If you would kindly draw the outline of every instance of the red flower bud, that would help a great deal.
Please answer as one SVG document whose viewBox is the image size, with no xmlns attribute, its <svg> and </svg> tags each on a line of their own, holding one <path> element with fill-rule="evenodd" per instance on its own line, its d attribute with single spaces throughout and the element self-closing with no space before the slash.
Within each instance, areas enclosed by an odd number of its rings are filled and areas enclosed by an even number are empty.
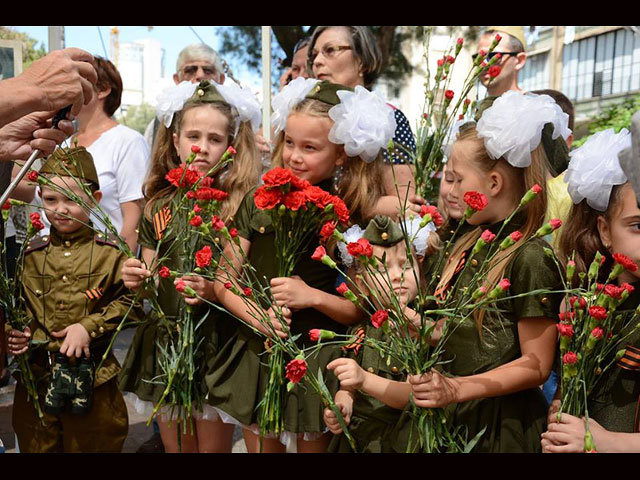
<svg viewBox="0 0 640 480">
<path fill-rule="evenodd" d="M 389 314 L 386 310 L 381 310 L 377 312 L 371 317 L 372 324 L 377 330 L 385 324 L 389 318 Z"/>
<path fill-rule="evenodd" d="M 532 187 L 532 189 L 533 193 L 538 194 L 540 194 L 542 191 L 542 187 L 540 185 L 536 184 Z"/>
<path fill-rule="evenodd" d="M 563 363 L 566 365 L 572 365 L 577 363 L 578 361 L 578 356 L 573 352 L 569 352 L 564 355 L 563 359 Z"/>
<path fill-rule="evenodd" d="M 246 287 L 243 290 L 243 294 L 248 297 L 252 296 L 253 292 L 252 288 Z"/>
<path fill-rule="evenodd" d="M 574 334 L 574 326 L 570 324 L 565 324 L 561 323 L 556 325 L 558 331 L 561 337 L 573 338 Z"/>
<path fill-rule="evenodd" d="M 31 170 L 28 174 L 27 176 L 28 180 L 32 182 L 37 183 L 39 177 L 39 173 L 37 171 Z"/>
<path fill-rule="evenodd" d="M 549 223 L 554 230 L 557 230 L 562 227 L 563 223 L 560 219 L 551 219 Z"/>
<path fill-rule="evenodd" d="M 463 45 L 464 43 L 464 39 L 461 37 L 460 36 L 457 40 L 457 45 Z"/>
<path fill-rule="evenodd" d="M 450 101 L 455 97 L 455 95 L 454 91 L 450 90 L 447 90 L 445 93 L 445 98 Z"/>
<path fill-rule="evenodd" d="M 313 329 L 309 331 L 309 336 L 311 341 L 313 342 L 317 342 L 320 340 L 321 336 L 321 331 L 318 329 Z"/>
<path fill-rule="evenodd" d="M 238 230 L 235 228 L 233 228 L 229 230 L 229 234 L 231 237 L 232 238 L 237 238 L 239 234 Z"/>
<path fill-rule="evenodd" d="M 191 152 L 195 154 L 197 154 L 201 152 L 201 148 L 199 146 L 193 145 L 191 148 Z"/>
<path fill-rule="evenodd" d="M 171 270 L 167 267 L 162 267 L 158 272 L 158 274 L 161 278 L 166 279 L 170 278 L 171 276 Z"/>
<path fill-rule="evenodd" d="M 203 218 L 198 215 L 197 215 L 190 221 L 190 225 L 196 228 L 200 227 L 203 223 Z"/>
<path fill-rule="evenodd" d="M 322 261 L 322 260 L 327 254 L 326 249 L 321 246 L 317 248 L 312 256 L 312 260 L 317 261 Z"/>
<path fill-rule="evenodd" d="M 509 280 L 507 279 L 503 279 L 499 284 L 498 286 L 504 291 L 506 292 L 511 286 L 511 284 Z"/>
<path fill-rule="evenodd" d="M 228 150 L 227 148 L 227 152 L 231 155 L 236 155 L 237 153 L 236 149 L 232 146 L 229 146 Z"/>
<path fill-rule="evenodd" d="M 604 334 L 603 328 L 597 327 L 591 332 L 591 337 L 592 337 L 599 340 L 603 338 Z"/>
<path fill-rule="evenodd" d="M 186 285 L 184 281 L 179 281 L 176 285 L 175 287 L 178 292 L 183 294 L 186 288 Z"/>
<path fill-rule="evenodd" d="M 491 78 L 496 78 L 501 74 L 502 70 L 502 69 L 500 66 L 494 65 L 489 68 L 488 73 Z"/>
<path fill-rule="evenodd" d="M 349 291 L 349 289 L 346 283 L 342 283 L 341 285 L 337 287 L 336 291 L 341 295 L 343 296 L 345 294 Z"/>
<path fill-rule="evenodd" d="M 523 238 L 523 234 L 519 231 L 514 231 L 510 236 L 510 237 L 513 241 L 517 243 L 518 242 Z"/>
<path fill-rule="evenodd" d="M 224 285 L 225 289 L 230 290 L 233 288 L 233 284 L 230 282 L 226 282 Z"/>
<path fill-rule="evenodd" d="M 487 244 L 491 244 L 495 239 L 497 235 L 493 234 L 490 230 L 485 230 L 482 235 L 481 237 L 483 241 Z"/>
</svg>

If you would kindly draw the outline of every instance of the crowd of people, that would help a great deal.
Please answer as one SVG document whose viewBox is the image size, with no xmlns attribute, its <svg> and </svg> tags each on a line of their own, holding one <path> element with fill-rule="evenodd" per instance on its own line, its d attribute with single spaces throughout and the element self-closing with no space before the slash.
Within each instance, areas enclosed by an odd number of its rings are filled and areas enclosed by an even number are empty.
<svg viewBox="0 0 640 480">
<path fill-rule="evenodd" d="M 572 154 L 574 108 L 566 95 L 552 90 L 524 92 L 517 83 L 527 59 L 523 27 L 486 27 L 476 49 L 497 56 L 500 74 L 480 77 L 488 96 L 479 102 L 474 120 L 463 124 L 445 158 L 438 198 L 422 198 L 415 190 L 413 168 L 417 147 L 409 118 L 370 92 L 383 68 L 382 55 L 370 28 L 363 26 L 319 26 L 295 47 L 291 69 L 284 71 L 272 106 L 275 141 L 271 146 L 261 137 L 261 108 L 252 94 L 225 77 L 220 56 L 207 45 L 190 45 L 179 54 L 173 86 L 159 96 L 156 116 L 142 136 L 113 119 L 121 103 L 122 80 L 114 64 L 76 48 L 56 51 L 39 60 L 18 77 L 0 82 L 0 193 L 5 191 L 21 162 L 40 150 L 39 182 L 25 179 L 10 197 L 37 206 L 43 230 L 26 245 L 20 281 L 30 325 L 18 331 L 6 317 L 1 353 L 26 360 L 38 381 L 35 387 L 46 407 L 41 417 L 25 377 L 18 375 L 12 420 L 21 452 L 121 452 L 129 428 L 125 397 L 140 414 L 155 415 L 159 452 L 231 453 L 234 430 L 240 426 L 248 452 L 283 453 L 294 448 L 300 453 L 353 452 L 354 444 L 342 429 L 347 425 L 360 453 L 405 453 L 411 444 L 410 409 L 446 409 L 449 421 L 477 439 L 474 452 L 495 453 L 582 452 L 589 434 L 600 452 L 640 452 L 639 330 L 626 339 L 627 354 L 637 359 L 634 367 L 614 365 L 589 401 L 590 420 L 558 413 L 562 391 L 558 319 L 564 322 L 568 307 L 561 294 L 530 294 L 563 287 L 559 271 L 569 266 L 585 277 L 596 257 L 610 270 L 614 253 L 624 255 L 632 264 L 616 281 L 629 292 L 617 312 L 631 314 L 639 307 L 640 194 L 626 163 L 617 159 L 626 152 L 638 166 L 639 117 L 630 132 L 608 132 L 609 143 L 599 149 L 589 143 Z M 307 363 L 309 371 L 321 371 L 345 424 L 317 393 L 298 384 L 282 390 L 283 432 L 263 434 L 258 427 L 270 371 L 265 364 L 270 335 L 295 338 L 301 349 L 314 345 L 310 330 L 385 341 L 384 332 L 349 297 L 335 292 L 347 278 L 310 257 L 318 243 L 305 246 L 290 277 L 279 277 L 275 252 L 277 240 L 271 220 L 258 205 L 262 174 L 276 166 L 342 199 L 350 213 L 348 240 L 372 246 L 372 257 L 383 260 L 387 269 L 371 276 L 360 268 L 355 254 L 334 243 L 329 254 L 366 293 L 388 278 L 407 318 L 424 325 L 416 301 L 421 287 L 436 279 L 432 300 L 465 294 L 457 285 L 471 285 L 479 262 L 487 262 L 486 280 L 492 289 L 508 278 L 512 298 L 496 313 L 482 310 L 447 339 L 442 365 L 415 376 L 382 356 L 367 343 L 325 346 Z M 203 240 L 225 281 L 201 275 L 171 276 L 184 269 L 186 245 L 167 225 L 182 207 L 171 174 L 185 166 L 205 179 L 209 192 L 226 192 L 213 229 Z M 164 357 L 173 330 L 184 309 L 202 322 L 202 345 L 192 373 L 203 395 L 187 428 L 170 408 L 159 408 L 166 395 Z M 243 260 L 249 261 L 257 277 L 266 279 L 277 305 L 264 309 L 270 329 L 252 313 L 234 285 L 243 285 Z M 122 368 L 107 347 L 123 315 L 139 324 Z M 158 310 L 130 302 L 150 280 L 156 282 Z M 566 225 L 515 250 L 519 238 L 531 236 L 560 218 Z M 430 211 L 433 222 L 406 242 L 414 216 Z M 486 259 L 475 250 L 481 241 L 503 243 L 505 251 Z M 469 216 L 467 192 L 477 192 L 489 201 Z M 53 129 L 52 117 L 70 105 L 68 116 Z M 530 190 L 538 197 L 513 217 Z M 86 204 L 98 203 L 107 218 L 88 212 Z M 392 310 L 372 292 L 370 300 Z M 267 153 L 272 161 L 268 169 L 260 160 Z M 247 254 L 245 259 L 233 255 L 238 246 Z M 228 226 L 228 239 L 216 221 Z M 232 151 L 233 162 L 220 163 Z M 432 262 L 441 252 L 447 261 Z M 93 386 L 87 405 L 87 383 Z"/>
</svg>

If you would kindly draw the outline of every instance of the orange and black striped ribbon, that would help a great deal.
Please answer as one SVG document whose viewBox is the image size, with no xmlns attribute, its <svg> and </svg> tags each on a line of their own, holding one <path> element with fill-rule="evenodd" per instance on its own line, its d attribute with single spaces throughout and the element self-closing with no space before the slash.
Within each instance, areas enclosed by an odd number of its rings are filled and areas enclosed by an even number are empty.
<svg viewBox="0 0 640 480">
<path fill-rule="evenodd" d="M 463 270 L 466 263 L 466 252 L 463 252 L 462 256 L 450 281 L 446 284 L 436 290 L 435 295 L 439 300 L 444 301 L 446 298 L 446 294 L 449 289 L 454 282 L 457 275 Z"/>
<path fill-rule="evenodd" d="M 90 300 L 95 300 L 99 299 L 103 296 L 104 292 L 105 291 L 101 288 L 96 288 L 98 289 L 90 289 L 84 292 L 85 296 Z"/>
<path fill-rule="evenodd" d="M 357 355 L 358 355 L 363 345 L 366 334 L 364 328 L 358 328 L 354 335 L 356 338 L 353 343 L 350 344 L 343 347 L 342 350 L 346 352 L 353 351 Z"/>
<path fill-rule="evenodd" d="M 640 349 L 629 345 L 626 349 L 624 356 L 617 362 L 618 367 L 631 371 L 640 372 Z M 640 433 L 640 397 L 639 397 L 634 420 L 634 433 Z"/>
<path fill-rule="evenodd" d="M 172 218 L 171 210 L 167 207 L 165 207 L 155 214 L 153 218 L 153 224 L 156 235 L 156 240 L 162 240 L 165 231 L 168 225 Z"/>
</svg>

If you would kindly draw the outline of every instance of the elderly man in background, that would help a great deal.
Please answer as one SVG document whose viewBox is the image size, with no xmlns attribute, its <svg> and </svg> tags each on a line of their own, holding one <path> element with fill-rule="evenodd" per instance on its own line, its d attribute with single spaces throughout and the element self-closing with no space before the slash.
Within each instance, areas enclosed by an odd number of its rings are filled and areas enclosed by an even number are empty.
<svg viewBox="0 0 640 480">
<path fill-rule="evenodd" d="M 498 45 L 490 55 L 495 55 L 500 54 L 503 58 L 496 64 L 502 68 L 502 70 L 499 76 L 495 78 L 490 82 L 490 76 L 487 74 L 481 78 L 481 82 L 487 89 L 489 97 L 498 97 L 511 90 L 522 92 L 524 91 L 518 86 L 518 74 L 525 66 L 527 57 L 526 50 L 526 40 L 524 34 L 524 28 L 521 26 L 489 26 L 483 33 L 478 44 L 478 51 L 482 51 L 488 52 L 491 45 L 495 38 L 496 34 L 500 34 L 502 39 Z"/>
</svg>

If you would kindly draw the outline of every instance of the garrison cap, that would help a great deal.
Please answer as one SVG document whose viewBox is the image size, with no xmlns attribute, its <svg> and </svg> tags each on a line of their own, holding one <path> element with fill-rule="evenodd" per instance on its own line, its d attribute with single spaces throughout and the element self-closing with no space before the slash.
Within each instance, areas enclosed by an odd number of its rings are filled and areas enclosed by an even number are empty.
<svg viewBox="0 0 640 480">
<path fill-rule="evenodd" d="M 369 241 L 373 245 L 385 247 L 390 247 L 396 245 L 404 239 L 404 235 L 401 229 L 390 217 L 379 215 L 371 220 L 364 233 L 363 238 Z"/>
<path fill-rule="evenodd" d="M 225 99 L 218 91 L 214 85 L 210 81 L 205 80 L 199 84 L 195 91 L 194 95 L 188 100 L 187 100 L 186 104 L 195 103 L 216 103 L 214 102 L 228 103 Z"/>
<path fill-rule="evenodd" d="M 503 34 L 506 34 L 520 41 L 525 49 L 527 48 L 527 44 L 526 39 L 524 33 L 524 26 L 488 26 L 485 30 L 486 32 L 493 31 Z"/>
<path fill-rule="evenodd" d="M 71 176 L 88 181 L 93 184 L 99 189 L 100 187 L 99 181 L 93 158 L 89 152 L 83 147 L 77 147 L 75 148 L 59 148 L 49 157 L 44 165 L 40 170 L 40 174 L 51 174 L 57 176 Z"/>
<path fill-rule="evenodd" d="M 337 92 L 342 90 L 353 91 L 355 90 L 343 85 L 332 83 L 328 81 L 322 81 L 317 84 L 306 96 L 307 99 L 314 99 L 334 106 L 341 103 L 340 99 L 337 94 Z"/>
</svg>

